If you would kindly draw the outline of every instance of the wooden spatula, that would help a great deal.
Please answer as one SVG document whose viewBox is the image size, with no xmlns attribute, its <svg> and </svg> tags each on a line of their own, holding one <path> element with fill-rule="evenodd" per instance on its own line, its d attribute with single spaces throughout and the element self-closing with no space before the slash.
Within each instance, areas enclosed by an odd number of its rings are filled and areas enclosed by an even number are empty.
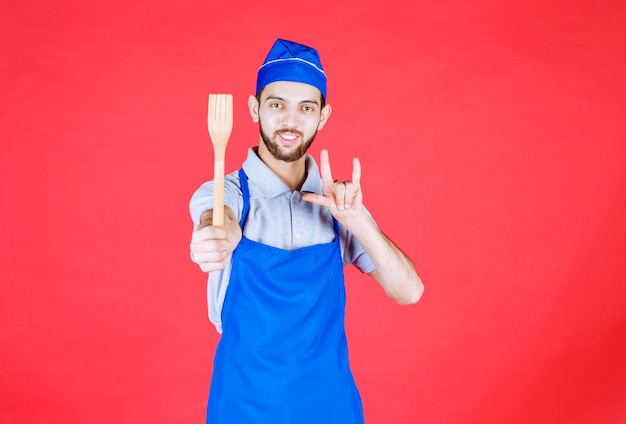
<svg viewBox="0 0 626 424">
<path fill-rule="evenodd" d="M 224 226 L 224 175 L 225 153 L 227 144 L 232 131 L 233 121 L 233 98 L 232 94 L 209 94 L 208 105 L 208 129 L 214 148 L 214 191 L 213 226 Z"/>
</svg>

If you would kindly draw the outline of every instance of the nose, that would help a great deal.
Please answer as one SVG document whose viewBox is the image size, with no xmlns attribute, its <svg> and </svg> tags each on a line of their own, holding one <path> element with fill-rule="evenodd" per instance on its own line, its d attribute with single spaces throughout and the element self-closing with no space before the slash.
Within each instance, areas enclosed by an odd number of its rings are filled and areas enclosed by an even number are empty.
<svg viewBox="0 0 626 424">
<path fill-rule="evenodd" d="M 283 116 L 282 125 L 283 127 L 290 128 L 297 128 L 299 124 L 299 116 L 296 110 L 290 108 L 286 110 Z"/>
</svg>

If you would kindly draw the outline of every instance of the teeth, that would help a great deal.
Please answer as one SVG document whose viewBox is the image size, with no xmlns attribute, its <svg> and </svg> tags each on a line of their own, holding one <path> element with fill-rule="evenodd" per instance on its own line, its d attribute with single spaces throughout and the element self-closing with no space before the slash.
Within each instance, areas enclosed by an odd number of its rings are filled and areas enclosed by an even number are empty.
<svg viewBox="0 0 626 424">
<path fill-rule="evenodd" d="M 283 135 L 282 137 L 287 140 L 291 140 L 289 141 L 296 139 L 296 136 L 290 135 Z"/>
</svg>

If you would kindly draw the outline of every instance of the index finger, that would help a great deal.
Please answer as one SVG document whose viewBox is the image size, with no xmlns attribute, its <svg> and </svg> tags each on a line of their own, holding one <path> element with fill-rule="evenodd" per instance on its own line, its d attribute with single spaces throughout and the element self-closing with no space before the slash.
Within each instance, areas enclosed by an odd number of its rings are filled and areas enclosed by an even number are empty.
<svg viewBox="0 0 626 424">
<path fill-rule="evenodd" d="M 327 150 L 322 150 L 320 154 L 320 170 L 321 176 L 323 183 L 332 183 L 333 181 L 330 165 L 329 159 L 329 155 Z"/>
<path fill-rule="evenodd" d="M 220 227 L 211 226 L 207 226 L 197 230 L 192 233 L 192 242 L 200 242 L 210 240 L 225 239 L 228 234 L 224 228 Z"/>
</svg>

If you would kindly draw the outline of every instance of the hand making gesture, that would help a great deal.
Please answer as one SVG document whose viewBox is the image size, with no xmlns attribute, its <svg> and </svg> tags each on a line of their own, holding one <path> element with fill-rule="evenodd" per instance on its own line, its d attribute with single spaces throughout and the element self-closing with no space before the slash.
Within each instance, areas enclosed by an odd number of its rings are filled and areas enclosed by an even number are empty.
<svg viewBox="0 0 626 424">
<path fill-rule="evenodd" d="M 320 157 L 320 170 L 323 187 L 323 195 L 312 193 L 303 194 L 303 200 L 316 204 L 327 207 L 333 216 L 344 225 L 356 218 L 362 218 L 364 214 L 362 207 L 362 193 L 360 185 L 361 171 L 360 162 L 358 158 L 353 159 L 352 181 L 345 181 L 333 180 L 329 159 L 329 155 L 327 150 L 322 150 Z"/>
</svg>

